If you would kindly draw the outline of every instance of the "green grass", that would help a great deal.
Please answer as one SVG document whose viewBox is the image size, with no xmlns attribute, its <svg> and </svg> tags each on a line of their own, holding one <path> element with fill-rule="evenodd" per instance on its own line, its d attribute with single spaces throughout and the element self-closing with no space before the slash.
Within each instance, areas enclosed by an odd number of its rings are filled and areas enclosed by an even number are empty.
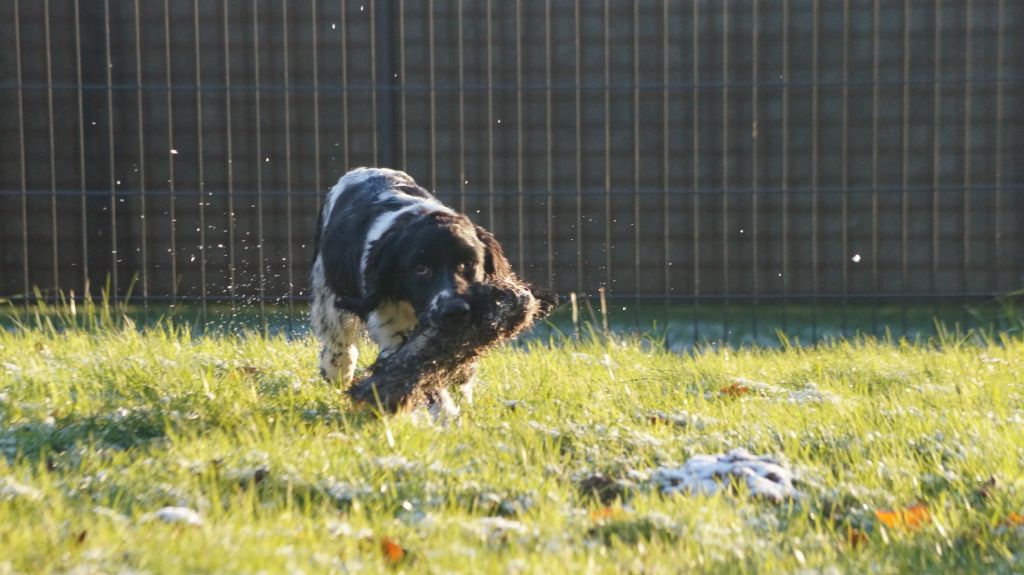
<svg viewBox="0 0 1024 575">
<path fill-rule="evenodd" d="M 21 327 L 0 334 L 0 572 L 424 572 L 501 573 L 850 572 L 903 573 L 1024 572 L 1024 526 L 1012 524 L 1024 511 L 1024 341 L 1018 336 L 945 338 L 940 342 L 912 344 L 861 339 L 814 347 L 711 349 L 693 354 L 669 354 L 657 340 L 532 343 L 495 350 L 483 362 L 477 400 L 454 425 L 440 426 L 413 415 L 379 419 L 318 378 L 312 339 L 215 334 L 200 336 L 166 326 L 139 330 L 108 319 L 77 328 Z M 712 495 L 663 495 L 645 479 L 651 469 L 737 448 L 779 456 L 800 476 L 802 497 L 778 504 L 750 497 L 742 487 Z M 886 527 L 875 511 L 926 505 L 930 519 L 917 526 Z M 167 524 L 150 515 L 167 505 L 187 506 L 202 514 L 204 525 Z M 795 402 L 790 394 L 814 384 L 822 401 Z M 394 563 L 381 546 L 400 545 L 402 559 Z"/>
</svg>

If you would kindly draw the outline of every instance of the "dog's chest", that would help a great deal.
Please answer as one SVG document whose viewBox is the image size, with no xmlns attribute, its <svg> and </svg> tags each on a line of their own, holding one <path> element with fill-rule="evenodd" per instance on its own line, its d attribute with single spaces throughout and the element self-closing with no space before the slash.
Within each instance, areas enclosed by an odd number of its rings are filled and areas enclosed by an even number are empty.
<svg viewBox="0 0 1024 575">
<path fill-rule="evenodd" d="M 399 347 L 405 341 L 405 335 L 417 325 L 417 318 L 414 308 L 408 302 L 402 301 L 397 302 L 389 301 L 383 303 L 377 309 L 370 313 L 367 319 L 367 331 L 374 341 L 380 348 L 382 354 L 389 354 Z"/>
</svg>

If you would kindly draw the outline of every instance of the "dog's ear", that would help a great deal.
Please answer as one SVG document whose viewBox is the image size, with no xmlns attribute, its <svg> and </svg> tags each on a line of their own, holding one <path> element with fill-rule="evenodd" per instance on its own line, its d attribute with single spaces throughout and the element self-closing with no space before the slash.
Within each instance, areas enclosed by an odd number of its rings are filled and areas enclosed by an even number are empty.
<svg viewBox="0 0 1024 575">
<path fill-rule="evenodd" d="M 476 234 L 478 238 L 484 245 L 485 250 L 484 267 L 486 277 L 503 277 L 512 274 L 512 268 L 496 238 L 490 232 L 479 225 L 475 225 Z"/>
</svg>

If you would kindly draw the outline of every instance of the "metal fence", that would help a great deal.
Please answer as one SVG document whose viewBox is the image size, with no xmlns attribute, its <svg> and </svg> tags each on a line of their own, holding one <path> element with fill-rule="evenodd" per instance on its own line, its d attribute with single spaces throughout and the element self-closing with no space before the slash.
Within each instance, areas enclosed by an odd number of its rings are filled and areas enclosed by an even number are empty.
<svg viewBox="0 0 1024 575">
<path fill-rule="evenodd" d="M 83 289 L 110 281 L 115 294 L 152 302 L 293 302 L 303 299 L 319 197 L 350 167 L 382 164 L 405 169 L 444 200 L 493 230 L 523 276 L 559 291 L 589 293 L 605 286 L 613 297 L 686 301 L 888 299 L 967 299 L 1004 293 L 1024 283 L 1024 3 L 1003 0 L 931 1 L 800 0 L 690 1 L 499 0 L 296 1 L 0 0 L 0 297 Z"/>
</svg>

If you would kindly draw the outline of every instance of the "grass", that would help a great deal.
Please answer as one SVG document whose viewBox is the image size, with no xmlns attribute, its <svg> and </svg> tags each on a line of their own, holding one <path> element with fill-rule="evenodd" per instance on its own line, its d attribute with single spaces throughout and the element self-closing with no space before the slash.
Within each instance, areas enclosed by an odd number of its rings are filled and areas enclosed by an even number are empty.
<svg viewBox="0 0 1024 575">
<path fill-rule="evenodd" d="M 272 572 L 596 573 L 753 572 L 1021 572 L 1024 567 L 1024 342 L 1018 334 L 987 337 L 946 335 L 939 340 L 914 344 L 861 338 L 813 347 L 710 349 L 675 355 L 654 339 L 532 342 L 498 349 L 484 359 L 476 402 L 456 423 L 443 427 L 416 415 L 379 419 L 318 378 L 313 340 L 231 333 L 202 336 L 164 324 L 142 330 L 108 315 L 90 323 L 59 318 L 0 332 L 0 573 L 12 572 Z M 711 495 L 663 495 L 648 477 L 653 469 L 740 447 L 779 458 L 800 477 L 800 497 L 778 503 L 752 497 L 742 484 Z M 184 506 L 199 512 L 203 524 L 167 523 L 153 516 L 163 506 Z"/>
</svg>

